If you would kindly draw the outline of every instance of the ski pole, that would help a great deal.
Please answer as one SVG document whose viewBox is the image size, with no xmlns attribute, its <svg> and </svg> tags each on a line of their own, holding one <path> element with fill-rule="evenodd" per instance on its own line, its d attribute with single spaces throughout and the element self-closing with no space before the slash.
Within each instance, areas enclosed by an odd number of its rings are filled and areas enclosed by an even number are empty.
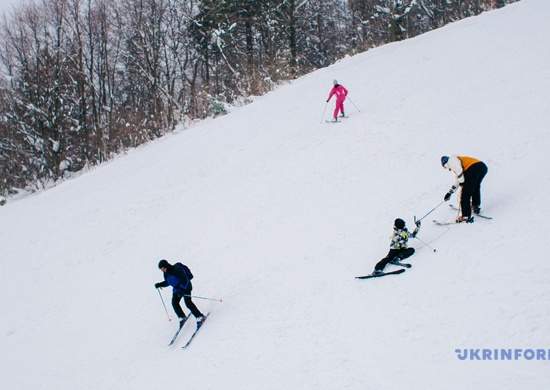
<svg viewBox="0 0 550 390">
<path fill-rule="evenodd" d="M 358 112 L 362 112 L 361 111 L 353 101 L 350 97 L 349 99 L 351 102 L 355 107 L 358 111 Z"/>
<path fill-rule="evenodd" d="M 446 202 L 444 199 L 443 201 L 438 204 L 438 205 L 433 208 L 422 217 L 416 221 L 421 221 L 430 214 L 438 208 L 444 203 Z"/>
<path fill-rule="evenodd" d="M 158 293 L 166 313 L 169 321 L 173 320 L 172 319 L 169 314 L 164 301 L 161 292 L 160 294 L 160 289 L 157 288 Z"/>
<path fill-rule="evenodd" d="M 325 117 L 326 109 L 328 105 L 328 103 L 327 101 L 324 107 L 322 117 L 320 122 L 322 125 L 323 121 L 324 117 Z"/>
<path fill-rule="evenodd" d="M 419 238 L 415 236 L 414 238 L 415 238 L 419 241 L 424 245 L 432 250 L 434 251 L 432 252 L 436 252 L 436 248 L 435 248 L 431 246 L 426 242 Z"/>
<path fill-rule="evenodd" d="M 208 300 L 214 301 L 222 303 L 223 302 L 222 299 L 213 298 L 203 297 L 201 296 L 189 295 L 186 294 L 182 296 L 185 296 L 193 298 Z"/>
</svg>

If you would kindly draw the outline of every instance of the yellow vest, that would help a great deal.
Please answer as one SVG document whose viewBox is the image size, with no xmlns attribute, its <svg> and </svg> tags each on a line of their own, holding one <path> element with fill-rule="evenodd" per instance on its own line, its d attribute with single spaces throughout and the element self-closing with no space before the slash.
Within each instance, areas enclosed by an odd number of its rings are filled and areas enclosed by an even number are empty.
<svg viewBox="0 0 550 390">
<path fill-rule="evenodd" d="M 457 156 L 457 157 L 460 161 L 463 168 L 463 171 L 465 171 L 472 165 L 481 161 L 477 159 L 472 157 L 466 156 Z"/>
</svg>

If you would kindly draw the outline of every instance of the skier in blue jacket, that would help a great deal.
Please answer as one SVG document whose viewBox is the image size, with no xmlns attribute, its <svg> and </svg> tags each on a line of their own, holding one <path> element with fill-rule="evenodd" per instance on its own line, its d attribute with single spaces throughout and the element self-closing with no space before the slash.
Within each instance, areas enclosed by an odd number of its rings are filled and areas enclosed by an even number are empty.
<svg viewBox="0 0 550 390">
<path fill-rule="evenodd" d="M 164 273 L 164 281 L 155 284 L 155 288 L 161 288 L 171 286 L 173 289 L 172 301 L 171 302 L 174 310 L 180 320 L 180 326 L 189 318 L 184 313 L 180 305 L 180 302 L 183 297 L 184 303 L 196 319 L 198 324 L 204 321 L 205 317 L 191 300 L 191 294 L 192 288 L 191 279 L 194 277 L 188 267 L 178 262 L 172 265 L 165 259 L 159 261 L 158 268 Z"/>
</svg>

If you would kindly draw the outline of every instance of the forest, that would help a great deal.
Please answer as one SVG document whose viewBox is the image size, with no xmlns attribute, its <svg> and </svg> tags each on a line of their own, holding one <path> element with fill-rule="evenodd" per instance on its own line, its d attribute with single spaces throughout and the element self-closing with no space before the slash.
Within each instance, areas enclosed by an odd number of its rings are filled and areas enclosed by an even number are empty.
<svg viewBox="0 0 550 390">
<path fill-rule="evenodd" d="M 42 0 L 21 6 L 5 15 L 0 24 L 0 199 L 23 191 L 34 191 L 44 188 L 73 173 L 110 159 L 124 151 L 159 137 L 192 120 L 225 114 L 230 105 L 246 104 L 251 96 L 264 94 L 282 82 L 294 79 L 316 69 L 328 66 L 344 56 L 359 53 L 384 44 L 409 38 L 463 18 L 506 5 L 505 0 L 155 0 Z"/>
</svg>

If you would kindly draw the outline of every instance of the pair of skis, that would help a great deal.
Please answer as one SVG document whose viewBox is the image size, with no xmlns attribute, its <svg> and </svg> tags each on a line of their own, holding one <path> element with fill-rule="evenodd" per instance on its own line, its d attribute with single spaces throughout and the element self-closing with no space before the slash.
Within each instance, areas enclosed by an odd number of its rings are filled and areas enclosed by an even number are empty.
<svg viewBox="0 0 550 390">
<path fill-rule="evenodd" d="M 387 272 L 385 272 L 377 274 L 373 274 L 361 276 L 354 277 L 357 279 L 365 279 L 376 278 L 388 275 L 402 274 L 401 273 L 405 272 L 405 269 L 399 269 L 399 270 Z"/>
<path fill-rule="evenodd" d="M 333 118 L 333 120 L 325 120 L 326 123 L 330 123 L 335 124 L 343 122 L 340 120 L 336 120 L 336 122 Z M 349 118 L 349 116 L 339 116 L 338 119 L 345 119 Z"/>
<path fill-rule="evenodd" d="M 357 279 L 367 279 L 380 277 L 388 275 L 393 275 L 400 274 L 406 271 L 403 268 L 395 271 L 385 272 L 360 276 L 354 277 Z M 389 263 L 394 265 L 401 266 L 407 268 L 411 268 L 412 264 L 407 263 L 403 263 L 399 261 L 394 260 Z"/>
<path fill-rule="evenodd" d="M 195 337 L 206 321 L 210 313 L 207 313 L 204 318 L 200 323 L 197 323 L 197 327 L 196 328 L 186 343 L 182 348 L 182 349 L 186 349 L 191 343 Z M 180 323 L 179 327 L 175 334 L 168 345 L 168 346 L 172 346 L 176 341 L 187 320 L 190 317 L 186 317 L 186 319 Z"/>
<path fill-rule="evenodd" d="M 439 221 L 434 219 L 433 221 L 436 225 L 441 226 L 445 226 L 457 224 L 462 222 L 451 221 L 445 222 Z M 475 216 L 488 220 L 492 220 L 494 218 L 481 214 L 476 214 Z M 455 206 L 450 204 L 449 207 L 454 210 L 457 211 L 459 211 L 459 209 Z"/>
</svg>

